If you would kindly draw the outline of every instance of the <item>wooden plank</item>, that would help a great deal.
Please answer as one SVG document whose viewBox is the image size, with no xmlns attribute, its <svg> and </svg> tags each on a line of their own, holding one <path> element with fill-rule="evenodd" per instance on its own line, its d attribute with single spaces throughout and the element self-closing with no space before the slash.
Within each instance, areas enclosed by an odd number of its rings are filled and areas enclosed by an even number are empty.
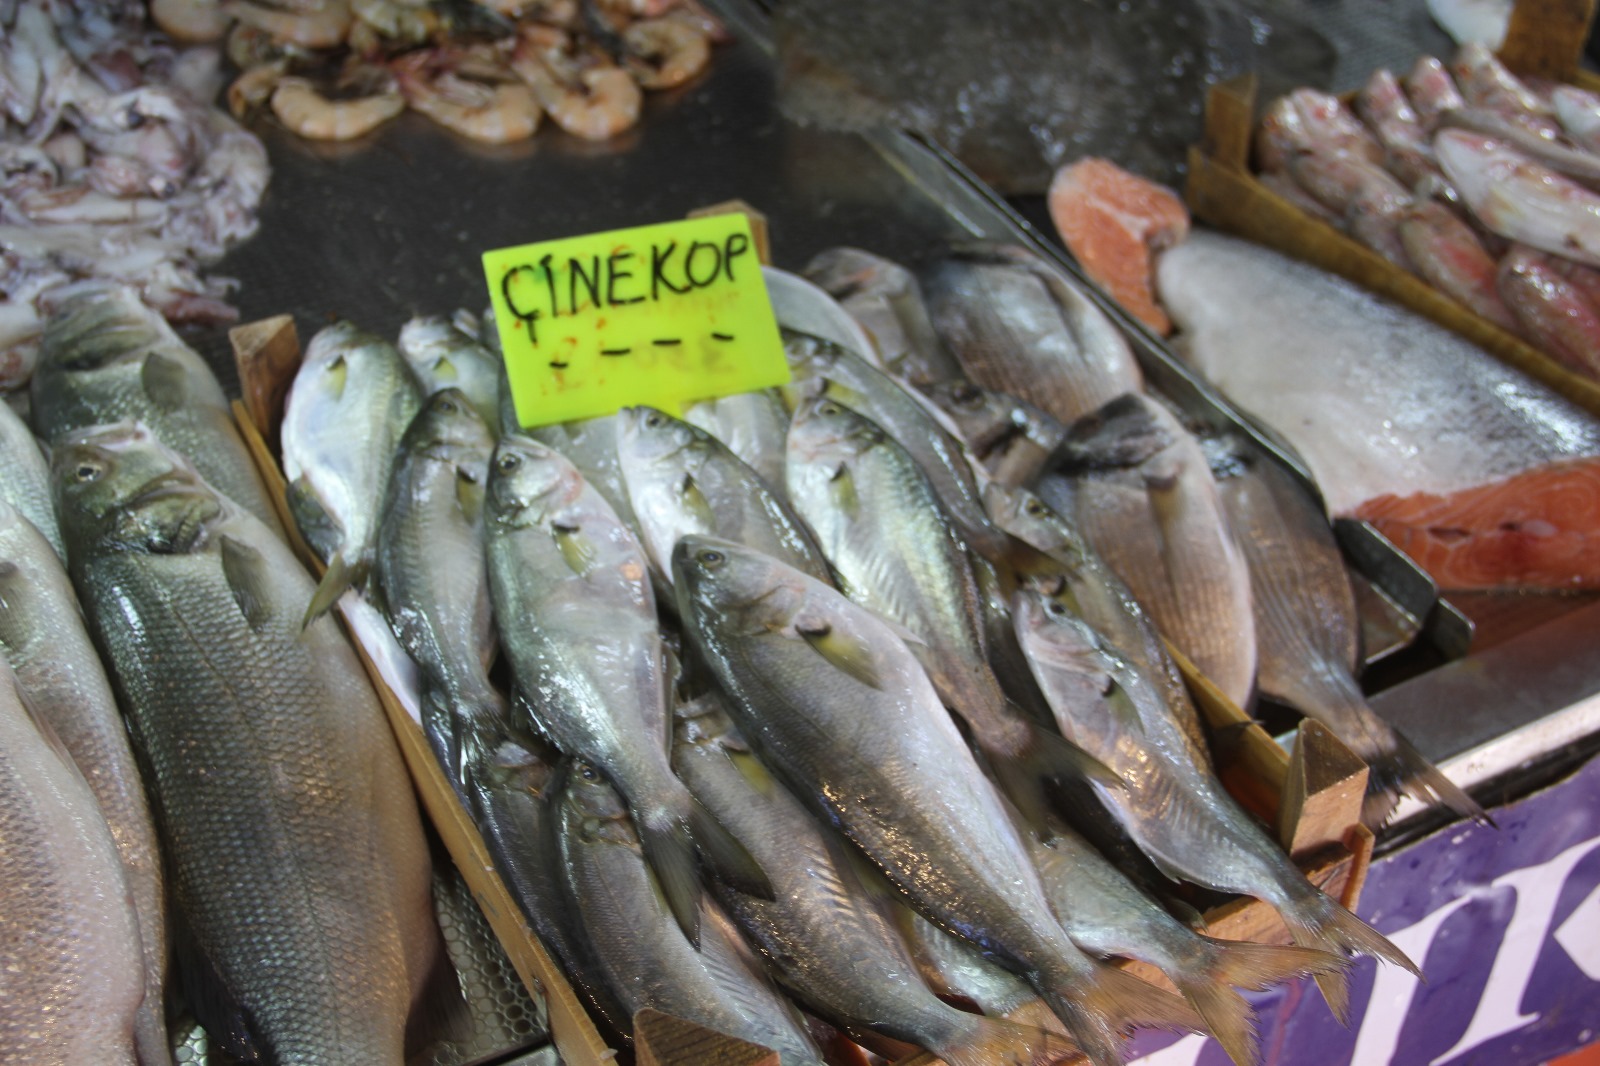
<svg viewBox="0 0 1600 1066">
<path fill-rule="evenodd" d="M 1595 15 L 1595 0 L 1518 0 L 1513 6 L 1505 40 L 1498 54 L 1510 68 L 1520 74 L 1568 81 L 1580 66 L 1583 48 Z"/>
<path fill-rule="evenodd" d="M 280 423 L 284 400 L 300 363 L 302 354 L 293 317 L 285 314 L 233 327 L 229 332 L 246 408 L 257 430 L 270 431 L 275 437 L 275 429 Z"/>
<path fill-rule="evenodd" d="M 1276 826 L 1279 841 L 1293 858 L 1308 855 L 1335 843 L 1343 845 L 1351 826 L 1360 824 L 1369 767 L 1321 723 L 1308 718 L 1301 721 L 1291 755 Z"/>
<path fill-rule="evenodd" d="M 733 199 L 691 210 L 687 215 L 688 219 L 735 213 L 746 215 L 749 219 L 753 239 L 759 260 L 764 265 L 772 265 L 768 223 L 765 214 L 742 199 Z"/>
<path fill-rule="evenodd" d="M 1247 74 L 1213 85 L 1208 92 L 1204 120 L 1202 148 L 1205 155 L 1221 166 L 1246 173 L 1249 168 L 1257 80 L 1254 74 Z"/>
<path fill-rule="evenodd" d="M 777 1052 L 726 1035 L 689 1021 L 647 1008 L 634 1015 L 634 1035 L 637 1066 L 769 1066 L 781 1066 Z"/>
</svg>

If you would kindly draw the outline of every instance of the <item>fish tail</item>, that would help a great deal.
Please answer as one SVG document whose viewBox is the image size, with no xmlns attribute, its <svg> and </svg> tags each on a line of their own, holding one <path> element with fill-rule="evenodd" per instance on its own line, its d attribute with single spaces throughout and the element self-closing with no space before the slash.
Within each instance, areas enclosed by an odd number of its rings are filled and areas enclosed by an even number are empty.
<svg viewBox="0 0 1600 1066">
<path fill-rule="evenodd" d="M 745 846 L 724 827 L 707 808 L 695 800 L 689 808 L 688 819 L 694 842 L 712 873 L 725 884 L 744 894 L 761 899 L 772 900 L 775 895 L 770 879 Z"/>
<path fill-rule="evenodd" d="M 1254 1011 L 1248 1001 L 1234 990 L 1239 987 L 1260 991 L 1296 977 L 1313 976 L 1347 969 L 1350 963 L 1342 956 L 1315 948 L 1270 946 L 1236 941 L 1225 941 L 1202 937 L 1204 963 L 1193 970 L 1170 974 L 1180 990 L 1205 1021 L 1213 1036 L 1238 1066 L 1253 1066 L 1258 1060 L 1258 1046 L 1254 1023 Z"/>
<path fill-rule="evenodd" d="M 1051 1066 L 1077 1052 L 1076 1044 L 1065 1035 L 1009 1020 L 972 1015 L 961 1038 L 932 1049 L 947 1066 Z"/>
<path fill-rule="evenodd" d="M 1040 987 L 1043 994 L 1094 1066 L 1118 1066 L 1125 1061 L 1121 1034 L 1141 1026 L 1203 1032 L 1205 1022 L 1183 999 L 1125 972 L 1097 963 L 1092 970 Z"/>
<path fill-rule="evenodd" d="M 1441 803 L 1460 816 L 1489 825 L 1495 824 L 1482 807 L 1417 750 L 1403 735 L 1391 730 L 1378 757 L 1372 760 L 1367 792 L 1363 805 L 1363 823 L 1372 828 L 1379 828 L 1392 813 L 1402 793 Z"/>
<path fill-rule="evenodd" d="M 1279 908 L 1295 944 L 1350 955 L 1369 955 L 1392 963 L 1421 978 L 1421 969 L 1383 935 L 1322 892 L 1314 889 L 1291 905 Z M 1317 983 L 1336 1018 L 1343 1024 L 1348 1022 L 1348 994 L 1347 973 L 1341 969 L 1315 975 Z"/>
<path fill-rule="evenodd" d="M 1124 791 L 1127 784 L 1117 773 L 1091 754 L 1059 734 L 1020 717 L 1019 711 L 1019 719 L 1028 725 L 1028 742 L 1018 753 L 986 751 L 1000 780 L 1009 792 L 1024 791 L 1023 784 L 1037 791 L 1046 780 L 1082 780 L 1109 790 Z"/>
<path fill-rule="evenodd" d="M 312 597 L 303 621 L 303 628 L 307 627 L 328 611 L 345 591 L 365 581 L 370 565 L 366 558 L 359 558 L 353 562 L 347 560 L 345 553 L 342 549 L 332 554 L 327 568 Z"/>
<path fill-rule="evenodd" d="M 652 818 L 636 818 L 642 852 L 655 875 L 668 908 L 685 936 L 698 950 L 700 945 L 700 905 L 703 890 L 697 872 L 694 835 L 687 821 L 671 813 L 664 813 Z"/>
</svg>

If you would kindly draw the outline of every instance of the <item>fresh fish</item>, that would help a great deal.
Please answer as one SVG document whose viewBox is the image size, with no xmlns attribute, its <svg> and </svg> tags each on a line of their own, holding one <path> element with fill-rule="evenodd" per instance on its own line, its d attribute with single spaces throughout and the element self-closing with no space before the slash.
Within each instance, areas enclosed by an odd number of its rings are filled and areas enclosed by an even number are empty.
<svg viewBox="0 0 1600 1066">
<path fill-rule="evenodd" d="M 1156 683 L 1106 648 L 1098 636 L 1062 601 L 1037 590 L 1023 590 L 1014 606 L 1018 632 L 1039 684 L 1051 702 L 1064 733 L 1091 750 L 1125 779 L 1126 791 L 1107 798 L 1110 809 L 1154 862 L 1171 876 L 1229 893 L 1251 895 L 1270 903 L 1284 919 L 1295 944 L 1337 952 L 1372 954 L 1418 973 L 1415 966 L 1391 943 L 1310 883 L 1258 824 L 1223 790 L 1210 768 L 1208 753 L 1195 747 L 1191 731 L 1180 724 Z M 1342 1020 L 1347 1015 L 1348 995 L 1345 972 L 1320 973 L 1317 979 L 1334 1014 Z"/>
<path fill-rule="evenodd" d="M 47 325 L 40 357 L 31 385 L 32 414 L 35 430 L 48 443 L 73 430 L 130 419 L 142 422 L 164 444 L 190 459 L 209 483 L 240 504 L 276 533 L 282 533 L 276 512 L 232 420 L 228 401 L 207 364 L 131 291 L 117 286 L 87 289 L 63 301 Z"/>
<path fill-rule="evenodd" d="M 1413 200 L 1412 193 L 1380 166 L 1355 157 L 1318 148 L 1298 154 L 1289 162 L 1288 173 L 1298 184 L 1342 220 L 1343 228 L 1359 241 L 1402 269 L 1412 269 L 1397 232 L 1400 217 Z"/>
<path fill-rule="evenodd" d="M 1513 5 L 1511 0 L 1427 0 L 1427 11 L 1457 44 L 1478 44 L 1497 52 L 1504 42 Z"/>
<path fill-rule="evenodd" d="M 1157 180 L 1177 181 L 1186 149 L 1201 138 L 1200 104 L 1209 86 L 1250 70 L 1271 85 L 1326 84 L 1336 54 L 1328 41 L 1284 5 L 1208 0 L 1097 0 L 1065 5 L 1046 0 L 995 0 L 977 9 L 956 0 L 931 0 L 911 20 L 898 5 L 866 5 L 850 0 L 794 0 L 773 17 L 779 68 L 779 106 L 788 116 L 806 124 L 854 130 L 883 126 L 915 129 L 949 150 L 986 182 L 1004 194 L 1043 193 L 1055 168 L 1082 155 L 1104 156 Z"/>
<path fill-rule="evenodd" d="M 1306 214 L 1336 228 L 1342 228 L 1344 224 L 1343 218 L 1329 209 L 1304 189 L 1285 171 L 1263 172 L 1256 176 L 1259 183 Z"/>
<path fill-rule="evenodd" d="M 858 321 L 821 287 L 799 275 L 768 266 L 763 266 L 763 277 L 776 318 L 782 330 L 811 335 L 835 344 L 876 365 L 878 354 L 873 341 Z"/>
<path fill-rule="evenodd" d="M 1554 137 L 1533 132 L 1498 112 L 1481 108 L 1467 108 L 1448 113 L 1441 119 L 1441 126 L 1473 132 L 1498 140 L 1507 148 L 1523 155 L 1535 162 L 1584 185 L 1592 191 L 1600 187 L 1600 158 L 1590 152 L 1572 147 Z"/>
<path fill-rule="evenodd" d="M 116 844 L 142 947 L 145 999 L 138 1012 L 136 1037 L 142 1061 L 160 1063 L 170 1054 L 165 1026 L 166 934 L 161 857 L 145 792 L 120 711 L 83 620 L 76 596 L 57 551 L 21 512 L 0 501 L 0 657 L 7 661 L 33 710 L 60 741 L 86 779 Z"/>
<path fill-rule="evenodd" d="M 0 956 L 10 961 L 0 969 L 0 1060 L 22 1066 L 86 1063 L 134 1066 L 137 1018 L 144 992 L 139 922 L 127 898 L 121 863 L 113 838 L 71 756 L 29 709 L 9 667 L 0 660 L 0 903 L 6 918 L 0 925 Z"/>
<path fill-rule="evenodd" d="M 670 579 L 672 548 L 680 537 L 689 533 L 703 533 L 740 543 L 783 561 L 823 581 L 832 581 L 825 556 L 799 518 L 765 481 L 710 433 L 649 406 L 624 409 L 617 417 L 617 451 L 633 508 L 644 534 L 644 544 L 657 568 Z"/>
<path fill-rule="evenodd" d="M 1552 103 L 1558 118 L 1567 136 L 1580 147 L 1592 153 L 1600 153 L 1600 96 L 1571 86 L 1562 85 L 1555 88 L 1551 94 Z"/>
<path fill-rule="evenodd" d="M 286 398 L 280 433 L 289 508 L 304 538 L 329 566 L 306 610 L 307 622 L 325 613 L 347 588 L 364 586 L 375 564 L 383 505 L 400 439 L 420 406 L 420 392 L 410 369 L 392 344 L 346 321 L 323 328 L 312 339 Z"/>
<path fill-rule="evenodd" d="M 1442 168 L 1478 220 L 1495 233 L 1592 266 L 1600 266 L 1600 196 L 1492 138 L 1462 130 L 1446 129 L 1436 135 L 1435 146 Z"/>
<path fill-rule="evenodd" d="M 201 480 L 195 470 L 140 426 L 123 424 L 68 435 L 54 446 L 52 475 L 74 580 L 99 646 L 104 649 L 144 765 L 187 947 L 190 1004 L 217 1044 L 241 1059 L 258 1054 L 264 1062 L 357 1062 L 400 1066 L 408 1011 L 437 957 L 439 937 L 429 901 L 431 864 L 410 781 L 381 708 L 354 653 L 332 618 L 303 624 L 312 582 L 282 540 Z"/>
<path fill-rule="evenodd" d="M 836 247 L 817 254 L 807 265 L 803 273 L 836 300 L 872 338 L 874 352 L 859 352 L 867 357 L 877 354 L 874 363 L 891 375 L 917 386 L 960 378 L 960 367 L 937 335 L 930 320 L 915 275 L 900 264 L 854 247 Z"/>
<path fill-rule="evenodd" d="M 422 683 L 422 725 L 453 784 L 462 790 L 470 767 L 486 756 L 495 724 L 508 720 L 509 706 L 487 676 L 496 646 L 484 549 L 484 498 L 495 438 L 468 395 L 452 387 L 433 394 L 402 435 L 388 486 L 386 508 L 378 533 L 375 573 L 383 607 L 400 644 L 420 668 Z"/>
<path fill-rule="evenodd" d="M 1120 394 L 1141 388 L 1142 376 L 1126 341 L 1112 323 L 1065 275 L 1025 249 L 1001 245 L 977 245 L 954 251 L 929 268 L 921 278 L 934 324 L 974 384 L 1012 394 L 1067 424 Z"/>
<path fill-rule="evenodd" d="M 717 696 L 709 695 L 677 705 L 673 764 L 693 792 L 776 877 L 774 901 L 756 900 L 731 890 L 720 894 L 724 907 L 783 981 L 820 1015 L 848 1032 L 866 1029 L 931 1050 L 950 1066 L 991 1066 L 1055 1062 L 1065 1051 L 1064 1042 L 1051 1034 L 957 1010 L 940 1001 L 916 978 L 916 967 L 895 929 L 855 873 L 840 841 L 830 836 L 802 804 L 768 773 L 735 735 Z"/>
<path fill-rule="evenodd" d="M 1600 426 L 1580 408 L 1442 328 L 1384 302 L 1344 280 L 1260 247 L 1208 233 L 1198 233 L 1163 256 L 1158 269 L 1162 299 L 1187 338 L 1183 349 L 1196 369 L 1286 440 L 1305 461 L 1332 515 L 1366 518 L 1447 588 L 1487 588 L 1526 585 L 1600 585 L 1600 515 L 1572 502 L 1600 498 Z"/>
<path fill-rule="evenodd" d="M 1562 132 L 1551 104 L 1510 72 L 1489 47 L 1479 43 L 1465 43 L 1448 65 L 1467 106 L 1490 111 L 1542 139 L 1557 140 Z"/>
<path fill-rule="evenodd" d="M 826 397 L 814 397 L 798 407 L 789 435 L 789 482 L 795 507 L 815 533 L 845 592 L 852 600 L 908 630 L 907 642 L 944 702 L 967 722 L 976 743 L 995 767 L 996 778 L 1028 816 L 1040 815 L 1047 805 L 1044 781 L 1070 774 L 1084 763 L 1074 752 L 1055 743 L 1008 701 L 991 667 L 977 583 L 962 540 L 941 507 L 936 493 L 911 456 L 870 420 Z"/>
<path fill-rule="evenodd" d="M 755 895 L 768 894 L 766 878 L 739 846 L 672 774 L 668 761 L 669 728 L 664 653 L 643 549 L 592 485 L 560 454 L 526 437 L 504 437 L 494 453 L 488 487 L 487 551 L 494 616 L 501 620 L 501 643 L 511 663 L 518 690 L 536 717 L 536 725 L 563 751 L 597 766 L 628 799 L 645 852 L 660 881 L 669 906 L 688 936 L 696 937 L 700 893 L 694 857 L 696 847 L 719 874 Z"/>
<path fill-rule="evenodd" d="M 397 345 L 421 385 L 424 396 L 454 387 L 464 393 L 494 434 L 500 435 L 501 382 L 504 376 L 503 360 L 497 354 L 443 316 L 419 316 L 408 321 L 401 329 Z"/>
<path fill-rule="evenodd" d="M 988 519 L 972 470 L 958 442 L 938 422 L 919 401 L 889 377 L 849 351 L 820 338 L 785 331 L 784 346 L 794 378 L 793 392 L 802 398 L 825 393 L 873 420 L 911 454 L 932 484 L 946 510 L 975 553 L 998 558 L 1007 548 L 1004 537 Z"/>
<path fill-rule="evenodd" d="M 1047 413 L 1008 394 L 984 389 L 964 379 L 922 387 L 919 391 L 949 419 L 970 456 L 982 465 L 991 480 L 1010 485 L 1032 484 L 1065 434 L 1067 428 Z"/>
<path fill-rule="evenodd" d="M 1385 68 L 1374 73 L 1356 97 L 1354 108 L 1384 147 L 1386 167 L 1411 190 L 1426 189 L 1454 193 L 1446 187 L 1431 145 L 1428 131 L 1393 73 Z"/>
<path fill-rule="evenodd" d="M 1499 292 L 1525 334 L 1540 348 L 1560 363 L 1590 379 L 1600 380 L 1600 311 L 1560 269 L 1555 256 L 1515 243 L 1501 261 L 1498 273 Z"/>
<path fill-rule="evenodd" d="M 734 929 L 713 908 L 706 907 L 698 945 L 691 943 L 661 903 L 626 801 L 596 768 L 580 760 L 571 763 L 557 808 L 560 861 L 572 905 L 593 945 L 605 979 L 631 1016 L 641 1009 L 653 1008 L 776 1051 L 783 1066 L 823 1066 L 821 1052 L 807 1034 L 803 1021 L 751 963 Z"/>
<path fill-rule="evenodd" d="M 984 776 L 920 666 L 891 627 L 828 586 L 738 545 L 690 535 L 673 552 L 677 594 L 687 633 L 717 675 L 742 734 L 805 802 L 816 804 L 930 919 L 978 945 L 985 954 L 1025 977 L 1045 997 L 1096 1066 L 1122 1061 L 1116 1032 L 1133 1023 L 1192 1027 L 1198 1020 L 1180 999 L 1092 961 L 1073 946 L 1053 916 L 1000 795 Z"/>
<path fill-rule="evenodd" d="M 1153 298 L 1153 254 L 1184 239 L 1189 231 L 1189 216 L 1181 200 L 1167 188 L 1133 176 L 1105 159 L 1083 158 L 1059 170 L 1052 181 L 1047 200 L 1051 219 L 1062 239 L 1084 271 L 1121 306 L 1161 336 L 1171 332 L 1171 322 Z"/>
<path fill-rule="evenodd" d="M 1249 566 L 1260 653 L 1260 688 L 1265 695 L 1296 708 L 1323 723 L 1372 768 L 1363 820 L 1376 829 L 1388 817 L 1402 792 L 1427 795 L 1466 816 L 1483 819 L 1483 811 L 1367 705 L 1358 682 L 1360 629 L 1354 593 L 1331 527 L 1318 501 L 1285 469 L 1244 440 L 1232 435 L 1207 441 L 1221 497 Z"/>
<path fill-rule="evenodd" d="M 739 393 L 687 406 L 684 411 L 685 420 L 707 431 L 760 476 L 771 491 L 782 497 L 786 491 L 784 482 L 785 442 L 789 418 L 778 390 L 762 390 L 754 392 Z"/>
<path fill-rule="evenodd" d="M 59 558 L 64 560 L 65 555 L 51 500 L 48 465 L 40 445 L 27 425 L 6 403 L 0 401 L 0 501 L 15 507 L 48 541 Z"/>
<path fill-rule="evenodd" d="M 1410 102 L 1426 130 L 1431 133 L 1446 113 L 1466 106 L 1451 74 L 1442 61 L 1432 56 L 1424 55 L 1419 57 L 1402 82 Z"/>
<path fill-rule="evenodd" d="M 589 484 L 593 486 L 635 537 L 642 540 L 642 532 L 632 508 L 616 449 L 617 423 L 615 414 L 595 418 L 535 427 L 526 431 L 527 436 L 558 452 L 573 464 Z"/>
<path fill-rule="evenodd" d="M 1334 972 L 1348 966 L 1342 957 L 1312 948 L 1282 947 L 1210 938 L 1185 927 L 1131 882 L 1085 840 L 1057 819 L 1047 840 L 1025 836 L 1034 863 L 1055 912 L 1074 942 L 1093 955 L 1133 958 L 1156 966 L 1179 990 L 1205 1020 L 1212 1034 L 1238 1066 L 1251 1066 L 1260 1061 L 1252 1005 L 1234 990 L 1234 986 L 1260 991 L 1294 978 Z"/>
<path fill-rule="evenodd" d="M 1220 501 L 1205 454 L 1198 441 L 1164 405 L 1141 394 L 1127 394 L 1072 426 L 1057 458 L 1056 474 L 1039 485 L 1043 501 L 1068 518 L 1129 588 L 1163 634 L 1238 707 L 1247 706 L 1255 682 L 1256 646 L 1248 569 Z"/>
<path fill-rule="evenodd" d="M 1508 330 L 1517 330 L 1516 321 L 1498 293 L 1496 283 L 1497 265 L 1475 232 L 1453 212 L 1437 202 L 1418 200 L 1402 212 L 1397 234 L 1416 272 L 1436 288 L 1481 316 Z"/>
</svg>

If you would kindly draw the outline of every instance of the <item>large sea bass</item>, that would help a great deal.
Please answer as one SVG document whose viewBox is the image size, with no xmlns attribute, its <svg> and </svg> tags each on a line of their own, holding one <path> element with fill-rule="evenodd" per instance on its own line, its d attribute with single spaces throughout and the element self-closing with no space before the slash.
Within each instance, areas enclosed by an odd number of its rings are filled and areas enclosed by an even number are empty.
<svg viewBox="0 0 1600 1066">
<path fill-rule="evenodd" d="M 269 1063 L 400 1065 L 409 1010 L 437 954 L 439 936 L 430 905 L 430 860 L 410 783 L 383 713 L 355 655 L 331 618 L 302 626 L 313 583 L 279 538 L 215 490 L 140 425 L 121 424 L 72 434 L 55 444 L 52 475 L 74 580 L 99 644 L 104 650 L 146 765 L 175 898 L 195 953 L 213 980 L 209 996 L 190 1000 L 210 1034 L 231 1053 Z"/>
</svg>

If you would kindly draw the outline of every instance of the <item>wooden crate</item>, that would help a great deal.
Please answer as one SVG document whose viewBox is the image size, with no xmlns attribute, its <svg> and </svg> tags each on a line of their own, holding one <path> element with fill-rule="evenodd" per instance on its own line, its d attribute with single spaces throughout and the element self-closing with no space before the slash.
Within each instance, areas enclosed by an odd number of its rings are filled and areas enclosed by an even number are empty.
<svg viewBox="0 0 1600 1066">
<path fill-rule="evenodd" d="M 1480 316 L 1327 223 L 1309 215 L 1256 180 L 1249 166 L 1256 99 L 1255 77 L 1248 75 L 1214 86 L 1207 99 L 1203 142 L 1190 148 L 1185 198 L 1195 218 L 1342 276 L 1411 309 L 1469 339 L 1497 357 L 1600 416 L 1600 384 L 1570 370 L 1522 338 Z M 1587 89 L 1600 90 L 1600 79 L 1578 68 L 1582 47 L 1594 14 L 1595 0 L 1521 0 L 1516 6 L 1500 57 L 1518 74 L 1568 81 Z"/>
</svg>

